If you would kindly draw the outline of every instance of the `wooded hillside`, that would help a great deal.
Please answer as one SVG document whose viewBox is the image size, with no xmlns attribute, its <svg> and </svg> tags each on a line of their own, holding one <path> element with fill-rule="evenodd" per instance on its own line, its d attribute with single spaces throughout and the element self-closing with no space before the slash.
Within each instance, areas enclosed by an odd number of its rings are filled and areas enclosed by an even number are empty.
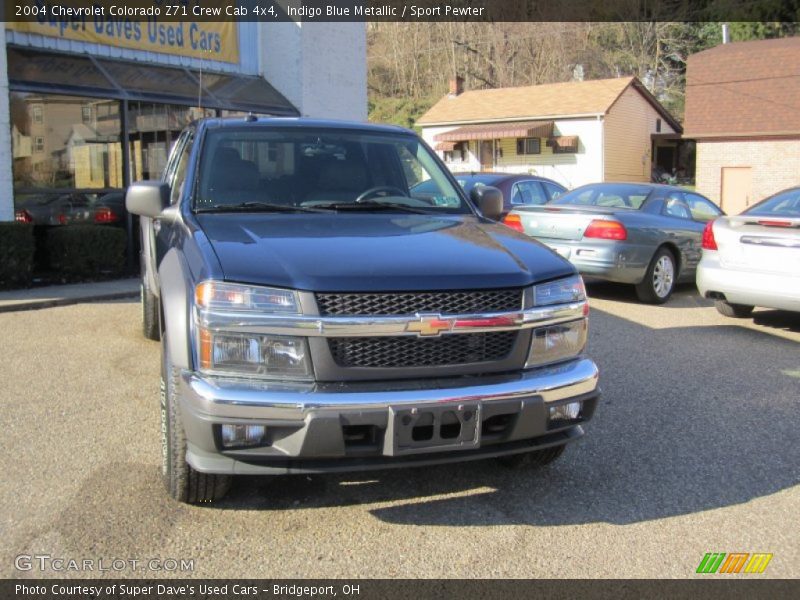
<svg viewBox="0 0 800 600">
<path fill-rule="evenodd" d="M 680 121 L 683 117 L 685 66 L 687 55 L 722 43 L 722 28 L 720 23 L 648 23 L 620 22 L 588 23 L 531 22 L 527 23 L 460 23 L 368 23 L 369 120 L 396 123 L 408 127 L 436 101 L 447 92 L 449 79 L 458 74 L 465 78 L 465 89 L 478 89 L 529 85 L 565 81 L 575 78 L 592 79 L 636 75 Z M 797 23 L 730 23 L 731 42 L 794 35 L 798 33 Z"/>
</svg>

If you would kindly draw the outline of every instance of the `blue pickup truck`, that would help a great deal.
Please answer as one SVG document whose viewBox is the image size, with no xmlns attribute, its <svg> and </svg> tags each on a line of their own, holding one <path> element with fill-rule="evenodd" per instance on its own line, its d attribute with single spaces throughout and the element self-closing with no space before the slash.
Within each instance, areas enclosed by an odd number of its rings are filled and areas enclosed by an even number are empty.
<svg viewBox="0 0 800 600">
<path fill-rule="evenodd" d="M 142 306 L 144 334 L 162 343 L 161 427 L 164 481 L 172 498 L 189 503 L 212 502 L 226 493 L 234 475 L 312 473 L 423 465 L 490 458 L 512 465 L 543 465 L 559 457 L 566 444 L 580 437 L 599 400 L 598 370 L 585 353 L 589 312 L 582 280 L 570 263 L 537 242 L 495 221 L 502 212 L 502 194 L 489 186 L 475 188 L 468 197 L 434 153 L 413 132 L 391 125 L 252 117 L 200 120 L 184 130 L 173 148 L 162 180 L 135 183 L 126 191 L 127 210 L 141 217 Z"/>
</svg>

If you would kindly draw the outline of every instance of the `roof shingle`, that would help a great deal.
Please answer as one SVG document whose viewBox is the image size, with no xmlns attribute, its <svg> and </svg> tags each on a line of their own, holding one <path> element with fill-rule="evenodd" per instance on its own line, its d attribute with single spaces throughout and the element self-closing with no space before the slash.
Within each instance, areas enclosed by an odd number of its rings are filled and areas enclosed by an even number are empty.
<svg viewBox="0 0 800 600">
<path fill-rule="evenodd" d="M 706 138 L 713 137 L 738 137 L 800 134 L 800 37 L 725 44 L 690 56 L 687 63 L 687 77 L 685 123 L 686 137 Z"/>
<path fill-rule="evenodd" d="M 428 125 L 440 123 L 482 122 L 517 119 L 531 119 L 548 117 L 605 114 L 620 95 L 636 78 L 630 77 L 621 78 L 548 84 L 534 86 L 467 91 L 455 97 L 445 96 L 417 121 L 417 125 Z"/>
</svg>

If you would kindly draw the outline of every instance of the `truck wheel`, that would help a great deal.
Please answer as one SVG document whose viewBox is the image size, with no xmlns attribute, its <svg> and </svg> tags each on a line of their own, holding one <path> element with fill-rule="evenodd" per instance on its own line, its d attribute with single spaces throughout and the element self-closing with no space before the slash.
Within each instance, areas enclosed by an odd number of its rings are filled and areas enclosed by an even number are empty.
<svg viewBox="0 0 800 600">
<path fill-rule="evenodd" d="M 659 248 L 648 267 L 644 280 L 636 285 L 636 292 L 640 301 L 653 304 L 663 304 L 668 300 L 674 289 L 677 273 L 675 257 L 667 248 Z"/>
<path fill-rule="evenodd" d="M 158 299 L 151 293 L 149 286 L 143 281 L 140 286 L 142 315 L 142 325 L 145 338 L 156 341 L 160 340 L 159 311 Z"/>
<path fill-rule="evenodd" d="M 230 487 L 232 477 L 227 475 L 206 474 L 194 470 L 186 461 L 186 451 L 187 445 L 177 395 L 179 370 L 171 364 L 165 339 L 162 346 L 162 368 L 160 398 L 162 462 L 162 476 L 167 490 L 173 499 L 190 504 L 209 503 L 224 497 Z"/>
<path fill-rule="evenodd" d="M 741 318 L 745 318 L 750 316 L 754 310 L 754 306 L 729 303 L 727 301 L 717 300 L 715 303 L 715 307 L 718 312 L 726 317 Z"/>
<path fill-rule="evenodd" d="M 540 450 L 500 457 L 497 459 L 500 464 L 509 468 L 535 468 L 542 467 L 553 462 L 563 454 L 566 446 L 562 445 L 552 447 Z"/>
</svg>

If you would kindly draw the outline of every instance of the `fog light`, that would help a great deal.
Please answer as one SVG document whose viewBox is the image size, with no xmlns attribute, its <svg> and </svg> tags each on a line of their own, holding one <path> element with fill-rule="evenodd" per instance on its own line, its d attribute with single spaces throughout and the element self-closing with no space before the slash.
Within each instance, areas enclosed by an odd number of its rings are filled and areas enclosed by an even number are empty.
<svg viewBox="0 0 800 600">
<path fill-rule="evenodd" d="M 556 406 L 551 406 L 549 409 L 549 418 L 551 421 L 570 420 L 574 420 L 578 418 L 580 414 L 581 404 L 580 402 L 570 402 L 572 403 L 563 404 Z"/>
<path fill-rule="evenodd" d="M 226 424 L 221 426 L 221 434 L 222 444 L 224 448 L 256 446 L 263 444 L 266 433 L 266 427 L 262 425 L 242 425 Z"/>
</svg>

